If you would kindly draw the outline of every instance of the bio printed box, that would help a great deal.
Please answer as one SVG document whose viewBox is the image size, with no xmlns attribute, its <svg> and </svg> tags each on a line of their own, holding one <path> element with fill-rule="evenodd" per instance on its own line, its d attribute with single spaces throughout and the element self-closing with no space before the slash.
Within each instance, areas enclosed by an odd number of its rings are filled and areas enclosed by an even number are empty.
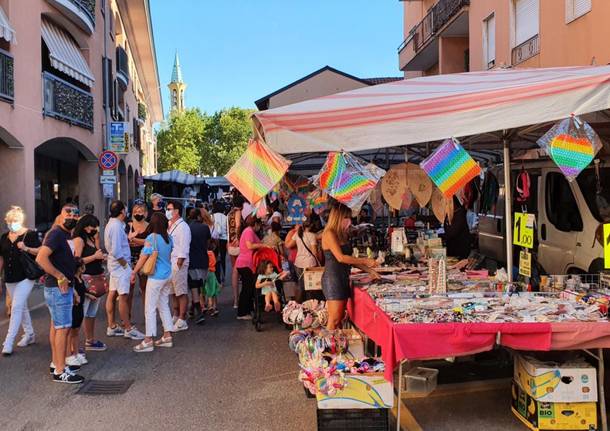
<svg viewBox="0 0 610 431">
<path fill-rule="evenodd" d="M 526 393 L 536 400 L 550 402 L 596 402 L 598 398 L 596 369 L 581 359 L 563 363 L 543 362 L 530 357 L 515 355 L 514 364 L 514 379 Z"/>
<path fill-rule="evenodd" d="M 535 400 L 522 389 L 513 380 L 512 387 L 512 402 L 511 409 L 513 413 L 519 419 L 529 428 L 534 431 L 550 431 L 563 430 L 578 431 L 582 430 L 591 431 L 597 431 L 597 403 L 593 402 L 581 403 L 555 403 L 539 401 Z"/>
<path fill-rule="evenodd" d="M 393 385 L 384 378 L 383 373 L 369 373 L 365 374 L 345 374 L 347 384 L 343 389 L 330 396 L 329 395 L 317 394 L 317 403 L 319 409 L 365 409 L 392 408 L 394 397 Z"/>
</svg>

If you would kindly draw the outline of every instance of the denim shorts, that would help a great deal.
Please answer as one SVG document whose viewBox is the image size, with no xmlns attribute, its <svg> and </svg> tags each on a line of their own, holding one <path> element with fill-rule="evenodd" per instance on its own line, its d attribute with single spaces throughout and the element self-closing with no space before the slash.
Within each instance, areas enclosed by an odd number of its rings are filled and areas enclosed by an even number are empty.
<svg viewBox="0 0 610 431">
<path fill-rule="evenodd" d="M 83 304 L 84 316 L 86 318 L 95 318 L 97 314 L 99 306 L 99 304 L 102 299 L 100 298 L 94 301 L 87 297 L 86 296 Z"/>
<path fill-rule="evenodd" d="M 61 293 L 58 287 L 44 287 L 44 295 L 46 303 L 49 309 L 54 328 L 59 329 L 71 328 L 72 326 L 73 288 L 71 286 L 65 294 Z"/>
</svg>

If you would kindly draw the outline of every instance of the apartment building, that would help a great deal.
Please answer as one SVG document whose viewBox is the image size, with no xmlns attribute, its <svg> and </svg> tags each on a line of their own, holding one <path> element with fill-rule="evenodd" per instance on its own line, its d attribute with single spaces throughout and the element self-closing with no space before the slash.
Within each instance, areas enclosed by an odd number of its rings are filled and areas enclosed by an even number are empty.
<svg viewBox="0 0 610 431">
<path fill-rule="evenodd" d="M 129 203 L 137 196 L 142 175 L 155 174 L 156 146 L 152 129 L 154 123 L 162 120 L 163 113 L 148 0 L 0 0 L 0 214 L 11 205 L 24 206 L 29 218 L 29 225 L 45 230 L 53 220 L 61 205 L 68 200 L 77 200 L 81 204 L 94 203 L 98 217 L 105 217 L 105 205 L 110 194 Z M 97 163 L 100 153 L 107 147 L 110 122 L 126 122 L 128 146 L 120 157 L 114 186 L 106 186 L 106 198 L 100 183 L 101 170 Z"/>
<path fill-rule="evenodd" d="M 610 27 L 606 22 L 610 14 L 610 2 L 606 0 L 403 0 L 404 12 L 404 42 L 398 47 L 399 67 L 407 77 L 485 70 L 501 67 L 546 67 L 575 65 L 610 64 Z"/>
</svg>

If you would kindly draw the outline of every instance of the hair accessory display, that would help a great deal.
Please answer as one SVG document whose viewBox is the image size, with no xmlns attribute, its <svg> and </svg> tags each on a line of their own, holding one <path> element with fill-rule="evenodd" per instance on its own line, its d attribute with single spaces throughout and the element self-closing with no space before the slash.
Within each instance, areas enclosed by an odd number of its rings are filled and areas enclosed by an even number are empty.
<svg viewBox="0 0 610 431">
<path fill-rule="evenodd" d="M 312 299 L 300 304 L 294 301 L 290 301 L 284 308 L 282 314 L 284 323 L 296 326 L 303 329 L 311 328 L 315 329 L 321 326 L 325 326 L 328 320 L 328 313 L 325 307 L 325 302 Z"/>
<path fill-rule="evenodd" d="M 265 144 L 256 139 L 252 139 L 244 153 L 231 168 L 225 176 L 243 195 L 252 205 L 269 193 L 285 174 L 292 162 L 272 150 Z"/>
<path fill-rule="evenodd" d="M 480 174 L 480 167 L 459 143 L 456 139 L 451 138 L 444 141 L 430 156 L 420 163 L 420 166 L 428 175 L 437 186 L 446 198 L 451 198 L 454 194 L 475 177 Z"/>
</svg>

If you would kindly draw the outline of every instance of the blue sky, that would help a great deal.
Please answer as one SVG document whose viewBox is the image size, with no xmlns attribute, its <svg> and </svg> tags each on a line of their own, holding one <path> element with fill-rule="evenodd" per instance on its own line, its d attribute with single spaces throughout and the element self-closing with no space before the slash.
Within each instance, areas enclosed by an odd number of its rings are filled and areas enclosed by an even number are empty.
<svg viewBox="0 0 610 431">
<path fill-rule="evenodd" d="M 209 113 L 230 106 L 254 108 L 254 101 L 326 65 L 360 77 L 400 76 L 396 49 L 402 41 L 402 3 L 396 0 L 150 0 L 160 77 L 165 111 L 169 107 L 166 83 L 170 80 L 175 50 L 178 50 L 185 80 L 188 85 L 185 104 L 190 107 L 196 106 Z"/>
</svg>

